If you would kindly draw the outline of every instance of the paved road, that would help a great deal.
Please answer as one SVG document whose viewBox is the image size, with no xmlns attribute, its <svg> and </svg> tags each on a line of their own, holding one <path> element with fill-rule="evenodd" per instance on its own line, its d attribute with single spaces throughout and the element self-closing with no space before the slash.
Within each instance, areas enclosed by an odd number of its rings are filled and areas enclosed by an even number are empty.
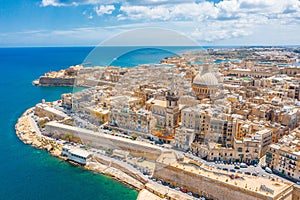
<svg viewBox="0 0 300 200">
<path fill-rule="evenodd" d="M 32 127 L 33 127 L 36 132 L 39 136 L 43 136 L 37 124 L 33 118 L 33 113 L 31 113 L 28 115 L 30 120 L 31 126 Z"/>
<path fill-rule="evenodd" d="M 286 179 L 275 174 L 271 174 L 266 172 L 265 170 L 261 168 L 261 163 L 265 161 L 260 162 L 255 168 L 253 165 L 251 165 L 246 168 L 234 169 L 234 166 L 235 165 L 227 164 L 221 164 L 214 162 L 209 162 L 204 160 L 189 153 L 185 153 L 185 157 L 186 156 L 199 162 L 207 166 L 210 166 L 214 168 L 219 171 L 228 171 L 233 170 L 233 168 L 236 172 L 240 172 L 244 174 L 250 172 L 251 174 L 256 173 L 258 174 L 258 176 L 269 178 L 277 178 L 286 181 L 290 181 Z M 225 170 L 226 169 L 228 170 Z"/>
<path fill-rule="evenodd" d="M 254 173 L 258 174 L 258 176 L 267 177 L 271 177 L 281 179 L 286 181 L 290 181 L 286 179 L 277 175 L 268 173 L 263 169 L 261 167 L 261 163 L 264 163 L 264 159 L 261 159 L 261 160 L 257 166 L 257 167 L 252 166 L 252 165 L 247 167 L 247 168 L 234 169 L 234 165 L 228 164 L 222 164 L 213 162 L 209 162 L 202 159 L 193 155 L 190 153 L 185 153 L 185 157 L 186 156 L 199 162 L 207 166 L 215 167 L 217 171 L 218 170 L 222 171 L 226 169 L 229 171 L 231 170 L 235 170 L 236 172 L 245 173 L 249 173 L 253 174 Z M 99 130 L 99 126 L 90 123 L 75 114 L 71 114 L 71 117 L 76 121 L 81 123 L 81 127 L 83 128 L 87 128 L 91 130 L 96 129 L 101 132 L 104 133 L 109 134 L 108 130 L 105 131 Z M 142 141 L 151 143 L 151 141 L 145 140 Z M 119 133 L 115 135 L 121 135 L 123 134 Z M 178 151 L 176 152 L 180 153 L 184 152 Z"/>
</svg>

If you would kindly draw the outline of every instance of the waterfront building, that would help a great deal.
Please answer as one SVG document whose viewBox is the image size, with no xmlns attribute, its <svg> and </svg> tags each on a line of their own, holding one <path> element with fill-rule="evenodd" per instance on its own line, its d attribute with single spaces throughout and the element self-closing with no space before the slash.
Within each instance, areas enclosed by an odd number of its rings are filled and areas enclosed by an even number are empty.
<svg viewBox="0 0 300 200">
<path fill-rule="evenodd" d="M 68 109 L 71 109 L 72 107 L 72 96 L 74 96 L 70 93 L 65 93 L 67 94 L 62 94 L 61 96 L 62 102 L 62 106 Z"/>
<path fill-rule="evenodd" d="M 62 148 L 62 156 L 66 156 L 68 160 L 73 161 L 82 165 L 85 165 L 87 161 L 92 155 L 89 151 L 75 147 L 72 147 L 68 145 L 64 145 Z"/>
</svg>

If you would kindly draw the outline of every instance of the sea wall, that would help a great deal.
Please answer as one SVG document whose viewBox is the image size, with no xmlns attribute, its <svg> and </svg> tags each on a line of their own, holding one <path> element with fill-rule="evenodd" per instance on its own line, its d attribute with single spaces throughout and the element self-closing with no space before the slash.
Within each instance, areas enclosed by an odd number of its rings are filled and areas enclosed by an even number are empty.
<svg viewBox="0 0 300 200">
<path fill-rule="evenodd" d="M 71 78 L 57 77 L 52 77 L 42 76 L 39 78 L 38 85 L 43 86 L 73 86 L 75 82 L 75 78 Z"/>
<path fill-rule="evenodd" d="M 138 173 L 133 170 L 131 170 L 125 166 L 121 164 L 117 163 L 117 161 L 109 161 L 106 159 L 98 156 L 94 156 L 94 160 L 103 164 L 106 165 L 113 167 L 120 170 L 129 175 L 137 180 L 138 180 L 144 184 L 148 182 L 148 180 L 144 177 L 143 177 Z"/>
<path fill-rule="evenodd" d="M 167 187 L 160 185 L 156 183 L 149 184 L 149 180 L 144 177 L 137 170 L 136 172 L 128 166 L 118 161 L 111 158 L 105 157 L 101 158 L 98 156 L 94 156 L 90 161 L 89 159 L 84 167 L 85 169 L 104 174 L 113 177 L 120 182 L 133 187 L 138 190 L 142 190 L 146 187 L 150 189 L 154 192 L 158 194 L 165 194 L 168 189 Z M 32 145 L 32 146 L 40 149 L 44 149 L 50 152 L 52 155 L 60 158 L 66 160 L 62 155 L 61 157 L 62 145 L 57 143 L 56 141 L 49 137 L 42 135 L 39 131 L 36 123 L 31 117 L 34 112 L 34 108 L 30 108 L 21 116 L 15 126 L 17 136 L 26 144 Z M 139 196 L 138 200 L 151 199 L 155 199 L 160 200 L 160 198 L 149 191 L 144 191 Z M 176 198 L 170 198 L 168 199 L 185 200 L 191 200 L 192 198 L 178 191 L 170 192 L 170 196 L 176 196 Z M 161 149 L 153 147 L 145 147 L 149 151 L 153 150 L 155 153 L 151 157 L 156 157 L 160 153 Z M 143 145 L 141 145 L 137 151 L 140 152 Z M 133 146 L 130 148 L 134 148 L 133 144 L 129 143 L 126 145 Z M 62 131 L 66 131 L 68 129 L 61 129 Z M 114 140 L 110 142 L 119 142 Z M 73 162 L 69 163 L 77 164 Z"/>
<path fill-rule="evenodd" d="M 292 200 L 300 200 L 300 186 L 298 185 L 294 185 L 293 192 L 293 196 Z"/>
<path fill-rule="evenodd" d="M 134 156 L 139 157 L 144 157 L 151 160 L 156 160 L 165 150 L 161 148 L 151 144 L 143 142 L 127 139 L 106 134 L 75 127 L 62 124 L 55 122 L 50 122 L 46 124 L 45 134 L 50 135 L 63 135 L 67 133 L 71 133 L 73 137 L 78 138 L 84 143 L 92 147 L 98 148 L 111 149 L 119 149 L 123 150 L 128 151 Z"/>
</svg>

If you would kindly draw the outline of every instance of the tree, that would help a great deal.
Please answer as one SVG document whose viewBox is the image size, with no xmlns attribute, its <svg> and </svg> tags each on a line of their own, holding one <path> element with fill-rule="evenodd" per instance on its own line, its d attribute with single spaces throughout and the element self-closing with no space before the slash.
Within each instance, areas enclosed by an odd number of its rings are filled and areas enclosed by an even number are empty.
<svg viewBox="0 0 300 200">
<path fill-rule="evenodd" d="M 69 141 L 70 142 L 73 138 L 73 137 L 72 133 L 69 132 L 65 132 L 65 140 Z"/>
<path fill-rule="evenodd" d="M 135 133 L 131 135 L 131 138 L 134 140 L 136 140 L 138 136 L 137 137 L 137 133 L 136 135 Z"/>
</svg>

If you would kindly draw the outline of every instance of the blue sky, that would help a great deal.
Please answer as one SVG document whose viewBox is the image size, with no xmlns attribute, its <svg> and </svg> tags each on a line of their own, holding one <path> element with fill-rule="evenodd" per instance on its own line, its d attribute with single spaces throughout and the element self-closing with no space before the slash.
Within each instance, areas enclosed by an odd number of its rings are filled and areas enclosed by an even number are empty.
<svg viewBox="0 0 300 200">
<path fill-rule="evenodd" d="M 300 0 L 175 0 L 171 1 L 163 0 L 79 0 L 0 0 L 0 46 L 63 46 L 96 45 L 109 38 L 122 32 L 141 28 L 154 27 L 174 30 L 196 41 L 201 45 L 300 45 Z"/>
</svg>

